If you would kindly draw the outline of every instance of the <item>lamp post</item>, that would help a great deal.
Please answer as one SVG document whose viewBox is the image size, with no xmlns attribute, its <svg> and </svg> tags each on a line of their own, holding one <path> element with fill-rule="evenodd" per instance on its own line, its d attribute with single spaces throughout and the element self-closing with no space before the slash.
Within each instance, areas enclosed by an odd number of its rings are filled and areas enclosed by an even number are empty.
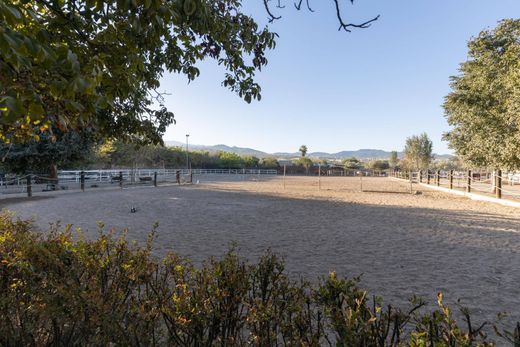
<svg viewBox="0 0 520 347">
<path fill-rule="evenodd" d="M 188 174 L 190 169 L 189 160 L 189 151 L 188 142 L 189 134 L 186 134 L 186 164 L 188 172 Z"/>
</svg>

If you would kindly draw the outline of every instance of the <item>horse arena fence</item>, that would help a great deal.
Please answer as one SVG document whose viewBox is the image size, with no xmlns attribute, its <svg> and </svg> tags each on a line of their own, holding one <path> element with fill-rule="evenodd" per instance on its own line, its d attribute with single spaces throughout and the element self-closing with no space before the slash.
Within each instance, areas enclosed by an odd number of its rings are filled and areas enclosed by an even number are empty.
<svg viewBox="0 0 520 347">
<path fill-rule="evenodd" d="M 392 171 L 389 176 L 409 181 L 413 183 L 425 184 L 436 187 L 441 187 L 456 192 L 462 192 L 500 199 L 504 199 L 516 201 L 520 201 L 520 173 L 516 172 L 507 172 L 500 170 L 487 171 L 481 170 L 468 170 L 464 171 L 448 170 L 425 170 L 421 171 Z"/>
<path fill-rule="evenodd" d="M 381 171 L 348 169 L 338 166 L 325 166 L 317 165 L 304 174 L 293 173 L 284 166 L 278 170 L 258 169 L 139 169 L 87 170 L 59 170 L 57 178 L 34 174 L 0 176 L 0 195 L 23 194 L 30 197 L 35 193 L 69 190 L 83 191 L 104 188 L 119 188 L 155 186 L 173 184 L 188 184 L 221 179 L 228 177 L 237 181 L 269 179 L 279 177 L 282 189 L 294 189 L 298 187 L 297 177 L 315 177 L 310 181 L 313 189 L 322 190 L 335 189 L 364 192 L 399 193 L 414 193 L 414 184 L 422 184 L 447 190 L 457 193 L 477 194 L 489 198 L 502 199 L 520 204 L 520 173 L 513 172 L 473 170 L 462 171 L 448 170 L 400 171 Z M 393 177 L 402 182 L 391 183 L 389 180 L 384 190 L 373 188 L 371 179 L 376 177 Z M 345 180 L 345 184 L 334 182 L 328 180 Z"/>
<path fill-rule="evenodd" d="M 381 177 L 388 177 L 388 172 L 377 170 L 354 169 L 336 165 L 317 165 L 302 172 L 293 169 L 294 167 L 284 166 L 277 169 L 167 169 L 147 168 L 137 169 L 133 168 L 102 170 L 60 170 L 56 178 L 34 173 L 22 175 L 6 175 L 0 176 L 0 196 L 26 195 L 30 197 L 35 193 L 39 195 L 46 192 L 67 191 L 83 191 L 107 188 L 120 188 L 141 187 L 178 184 L 187 184 L 222 180 L 245 181 L 255 181 L 259 182 L 277 178 L 282 189 L 304 189 L 358 191 L 375 191 L 370 182 L 370 178 Z M 395 184 L 391 187 L 387 187 L 386 192 L 402 192 L 402 185 Z M 302 185 L 301 178 L 305 181 Z"/>
<path fill-rule="evenodd" d="M 157 186 L 161 184 L 188 184 L 193 183 L 194 177 L 222 176 L 227 175 L 247 177 L 260 177 L 277 175 L 277 170 L 256 169 L 137 169 L 116 169 L 112 170 L 63 170 L 58 172 L 57 178 L 52 178 L 47 176 L 35 174 L 17 175 L 5 175 L 0 178 L 0 194 L 17 194 L 24 193 L 31 197 L 34 192 L 48 192 L 66 190 L 79 190 L 83 191 L 91 189 L 115 187 L 122 188 L 135 186 Z"/>
</svg>

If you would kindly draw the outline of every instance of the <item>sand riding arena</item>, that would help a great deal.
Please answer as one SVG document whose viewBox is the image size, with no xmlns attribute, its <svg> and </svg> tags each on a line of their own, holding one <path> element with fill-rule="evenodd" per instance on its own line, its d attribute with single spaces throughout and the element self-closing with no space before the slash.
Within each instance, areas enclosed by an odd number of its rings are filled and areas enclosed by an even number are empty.
<svg viewBox="0 0 520 347">
<path fill-rule="evenodd" d="M 0 204 L 21 217 L 34 219 L 37 226 L 43 231 L 58 220 L 63 224 L 71 223 L 89 237 L 96 237 L 98 232 L 97 222 L 102 220 L 107 228 L 129 228 L 128 237 L 143 242 L 154 223 L 159 222 L 155 252 L 159 256 L 170 250 L 189 257 L 197 264 L 211 256 L 220 256 L 235 242 L 241 253 L 253 261 L 268 248 L 285 257 L 287 270 L 296 278 L 301 275 L 312 281 L 332 271 L 347 277 L 362 275 L 361 285 L 374 294 L 383 296 L 386 302 L 403 305 L 406 298 L 416 294 L 435 304 L 436 292 L 443 292 L 448 302 L 460 301 L 471 309 L 476 318 L 493 320 L 500 311 L 512 312 L 511 322 L 520 319 L 520 209 L 471 200 L 417 186 L 410 188 L 408 183 L 385 178 L 338 177 L 322 177 L 320 181 L 313 177 L 250 177 L 221 175 L 194 177 L 194 184 L 135 187 L 120 189 L 89 190 L 84 192 L 59 192 L 27 198 L 4 198 Z M 136 213 L 129 212 L 134 206 Z"/>
</svg>

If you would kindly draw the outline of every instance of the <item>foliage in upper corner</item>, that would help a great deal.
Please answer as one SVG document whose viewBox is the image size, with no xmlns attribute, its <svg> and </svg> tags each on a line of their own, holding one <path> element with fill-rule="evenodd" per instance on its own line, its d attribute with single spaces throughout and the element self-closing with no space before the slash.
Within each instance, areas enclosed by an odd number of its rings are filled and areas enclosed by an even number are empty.
<svg viewBox="0 0 520 347">
<path fill-rule="evenodd" d="M 460 74 L 451 78 L 451 91 L 446 98 L 444 106 L 446 117 L 452 129 L 443 136 L 463 160 L 473 166 L 512 169 L 520 169 L 520 123 L 520 20 L 509 19 L 500 22 L 495 29 L 484 31 L 468 42 L 468 60 L 460 65 Z"/>
<path fill-rule="evenodd" d="M 174 122 L 174 116 L 162 104 L 162 96 L 158 91 L 160 78 L 165 71 L 179 73 L 192 80 L 200 74 L 195 64 L 206 58 L 213 58 L 226 69 L 224 84 L 248 102 L 260 98 L 260 87 L 254 80 L 255 72 L 267 63 L 265 52 L 275 46 L 275 35 L 266 28 L 261 29 L 251 17 L 242 13 L 240 0 L 211 1 L 207 0 L 130 0 L 42 1 L 10 0 L 0 2 L 0 140 L 4 142 L 20 142 L 49 129 L 51 125 L 63 130 L 92 127 L 104 138 L 116 137 L 161 144 L 161 137 L 168 125 Z"/>
</svg>

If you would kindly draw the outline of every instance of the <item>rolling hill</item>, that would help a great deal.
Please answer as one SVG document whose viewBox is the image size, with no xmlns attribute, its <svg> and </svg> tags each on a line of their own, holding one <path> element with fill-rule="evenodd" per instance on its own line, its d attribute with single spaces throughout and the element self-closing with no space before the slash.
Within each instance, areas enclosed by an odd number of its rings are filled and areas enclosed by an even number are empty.
<svg viewBox="0 0 520 347">
<path fill-rule="evenodd" d="M 301 156 L 299 152 L 281 152 L 269 153 L 250 148 L 224 145 L 225 144 L 211 145 L 205 145 L 189 144 L 189 148 L 192 150 L 203 150 L 211 152 L 216 152 L 221 151 L 235 153 L 242 156 L 248 155 L 255 156 L 259 158 L 269 157 L 284 158 L 293 158 Z M 391 152 L 377 149 L 361 149 L 357 150 L 346 150 L 335 153 L 319 152 L 308 152 L 309 157 L 324 159 L 344 159 L 352 157 L 365 160 L 372 159 L 389 159 Z M 165 141 L 165 146 L 185 147 L 185 143 L 177 141 Z M 453 156 L 452 155 L 446 154 L 435 154 L 435 158 L 440 159 L 447 159 Z M 403 156 L 403 152 L 398 152 L 399 157 Z"/>
</svg>

